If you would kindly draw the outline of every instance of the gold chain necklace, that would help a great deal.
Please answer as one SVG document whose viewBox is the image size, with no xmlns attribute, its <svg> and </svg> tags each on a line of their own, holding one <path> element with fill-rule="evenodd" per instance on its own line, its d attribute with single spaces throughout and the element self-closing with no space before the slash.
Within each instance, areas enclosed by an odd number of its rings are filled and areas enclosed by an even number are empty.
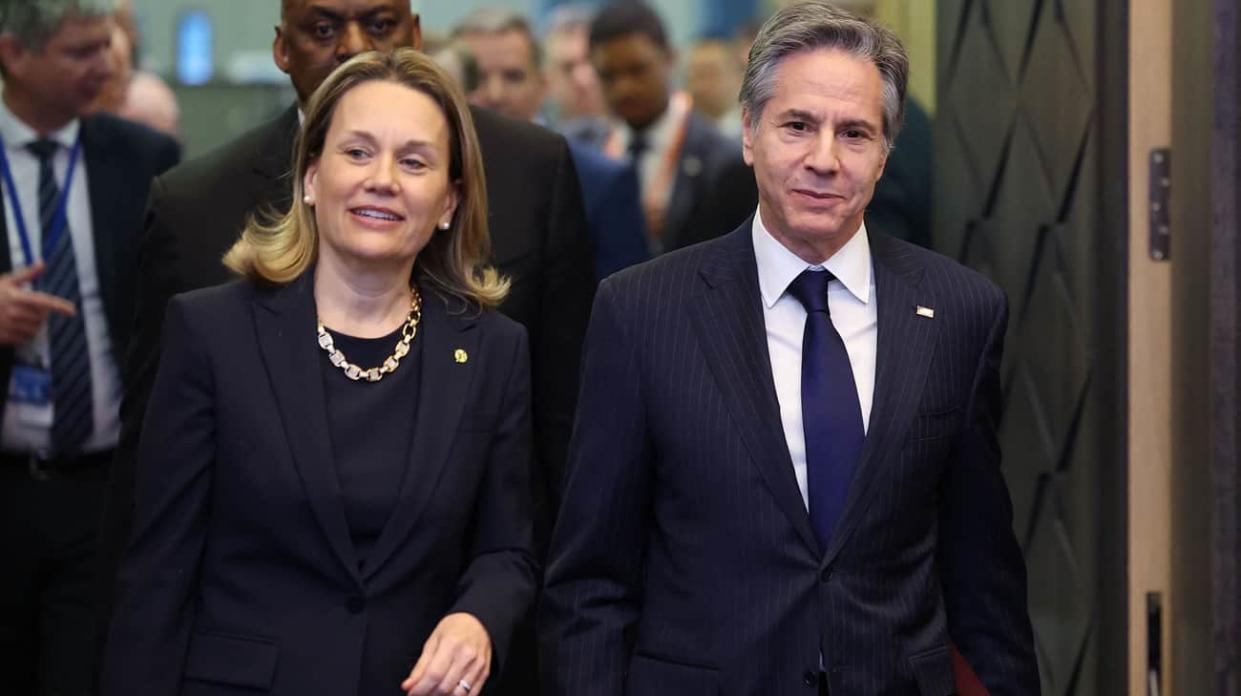
<svg viewBox="0 0 1241 696">
<path fill-rule="evenodd" d="M 408 354 L 410 344 L 416 334 L 421 315 L 421 298 L 416 286 L 411 286 L 411 304 L 409 313 L 401 331 L 402 335 L 395 347 L 393 354 L 386 358 L 380 366 L 366 369 L 348 361 L 346 357 L 334 344 L 334 340 L 321 321 L 317 321 L 318 345 L 329 354 L 330 363 L 342 370 L 349 379 L 356 381 L 365 380 L 371 382 L 377 382 L 397 369 L 402 358 Z"/>
</svg>

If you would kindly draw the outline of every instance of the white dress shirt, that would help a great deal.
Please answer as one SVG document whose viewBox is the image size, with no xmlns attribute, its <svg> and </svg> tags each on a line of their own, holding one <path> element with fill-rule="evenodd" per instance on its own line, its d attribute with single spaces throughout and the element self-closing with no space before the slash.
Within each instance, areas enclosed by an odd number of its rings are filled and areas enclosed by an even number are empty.
<svg viewBox="0 0 1241 696">
<path fill-rule="evenodd" d="M 83 444 L 83 451 L 97 451 L 115 447 L 119 437 L 119 412 L 121 385 L 96 271 L 93 226 L 89 197 L 89 179 L 85 154 L 81 152 L 76 163 L 67 208 L 68 225 L 75 255 L 89 359 L 93 402 L 93 432 Z M 25 147 L 39 138 L 37 133 L 13 114 L 0 99 L 0 136 L 16 187 L 34 261 L 42 258 L 42 231 L 39 219 L 38 193 L 39 159 Z M 29 404 L 6 403 L 0 439 L 0 449 L 9 452 L 45 453 L 50 450 L 52 405 L 36 406 Z M 71 151 L 80 131 L 80 121 L 75 121 L 48 136 L 61 145 L 54 157 L 53 166 L 58 185 L 63 189 Z M 10 260 L 14 269 L 27 265 L 20 239 L 10 190 L 4 185 L 3 195 Z M 17 347 L 16 360 L 27 364 L 51 365 L 46 325 L 30 343 Z"/>
<path fill-rule="evenodd" d="M 867 232 L 864 224 L 850 241 L 819 267 L 808 264 L 771 236 L 761 220 L 761 212 L 755 215 L 752 231 L 771 367 L 785 436 L 803 502 L 808 505 L 806 455 L 801 396 L 801 353 L 807 312 L 798 300 L 785 292 L 793 280 L 808 268 L 829 270 L 836 278 L 828 287 L 828 302 L 832 322 L 844 342 L 850 361 L 857 390 L 864 429 L 868 429 L 873 396 L 877 345 L 877 300 Z"/>
</svg>

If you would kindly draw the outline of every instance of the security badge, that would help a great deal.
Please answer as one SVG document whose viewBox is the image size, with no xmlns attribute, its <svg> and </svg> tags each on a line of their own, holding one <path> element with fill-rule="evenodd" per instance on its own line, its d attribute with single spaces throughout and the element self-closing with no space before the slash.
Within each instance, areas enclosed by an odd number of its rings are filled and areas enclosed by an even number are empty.
<svg viewBox="0 0 1241 696">
<path fill-rule="evenodd" d="M 19 354 L 13 366 L 8 393 L 8 407 L 14 414 L 19 422 L 29 426 L 42 428 L 51 426 L 53 417 L 52 402 L 52 383 L 50 371 L 39 357 L 33 354 L 24 356 Z"/>
</svg>

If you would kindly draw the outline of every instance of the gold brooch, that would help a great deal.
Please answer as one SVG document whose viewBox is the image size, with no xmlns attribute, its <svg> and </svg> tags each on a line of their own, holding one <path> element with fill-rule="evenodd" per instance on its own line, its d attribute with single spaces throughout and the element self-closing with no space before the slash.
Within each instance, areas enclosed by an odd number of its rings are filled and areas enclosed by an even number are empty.
<svg viewBox="0 0 1241 696">
<path fill-rule="evenodd" d="M 463 349 L 458 348 L 454 352 L 454 359 L 456 363 L 460 364 L 464 364 L 468 362 L 469 357 L 467 352 Z"/>
</svg>

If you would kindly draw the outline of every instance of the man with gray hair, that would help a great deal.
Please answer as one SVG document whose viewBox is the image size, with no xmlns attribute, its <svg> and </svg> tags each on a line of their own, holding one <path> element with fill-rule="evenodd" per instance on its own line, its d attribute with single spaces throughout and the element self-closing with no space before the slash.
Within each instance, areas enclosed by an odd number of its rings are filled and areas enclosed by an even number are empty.
<svg viewBox="0 0 1241 696">
<path fill-rule="evenodd" d="M 764 25 L 753 46 L 742 89 L 744 152 L 759 185 L 757 214 L 732 233 L 619 273 L 600 285 L 588 331 L 579 408 L 570 453 L 570 476 L 551 548 L 540 615 L 545 694 L 588 695 L 715 693 L 946 696 L 955 692 L 953 646 L 991 694 L 1039 694 L 1022 556 L 1014 536 L 995 432 L 1000 404 L 999 369 L 1008 314 L 1004 295 L 992 282 L 950 260 L 867 227 L 863 217 L 901 123 L 909 62 L 899 42 L 888 30 L 819 1 L 783 8 Z"/>
<path fill-rule="evenodd" d="M 151 179 L 177 162 L 179 151 L 172 139 L 108 115 L 85 116 L 110 75 L 111 2 L 107 0 L 5 0 L 0 18 L 0 72 L 4 79 L 0 113 L 0 321 L 0 497 L 0 666 L 5 694 L 86 694 L 94 677 L 93 578 L 100 504 L 119 430 L 120 380 L 118 362 L 128 343 L 134 296 L 132 279 L 143 209 Z"/>
</svg>

